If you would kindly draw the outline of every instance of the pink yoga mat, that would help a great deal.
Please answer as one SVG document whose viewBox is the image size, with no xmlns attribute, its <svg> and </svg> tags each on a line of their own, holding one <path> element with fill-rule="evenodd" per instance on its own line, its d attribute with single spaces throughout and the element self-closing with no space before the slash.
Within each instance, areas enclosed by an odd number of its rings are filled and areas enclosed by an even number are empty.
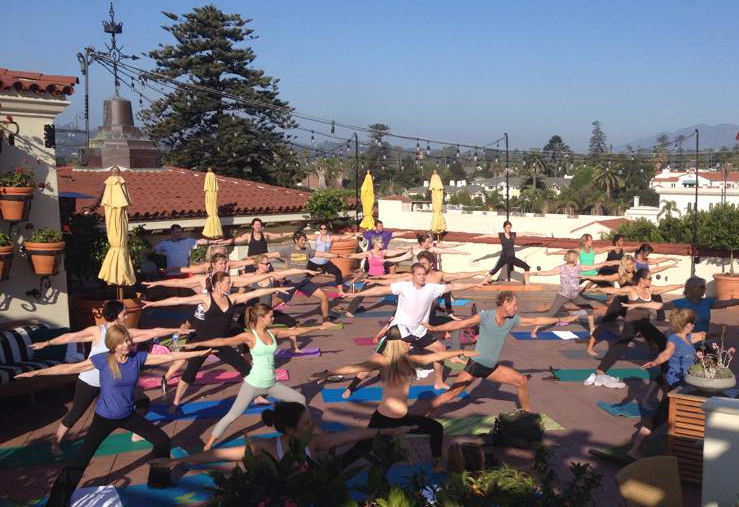
<svg viewBox="0 0 739 507">
<path fill-rule="evenodd" d="M 373 338 L 371 337 L 361 337 L 357 338 L 353 338 L 354 343 L 358 346 L 370 346 L 377 345 L 372 343 Z"/>
<path fill-rule="evenodd" d="M 210 370 L 203 372 L 198 372 L 194 384 L 199 385 L 226 383 L 236 383 L 243 380 L 238 371 L 230 370 Z M 138 385 L 144 389 L 151 389 L 160 387 L 160 377 L 147 376 L 139 378 Z M 277 368 L 275 371 L 277 381 L 285 381 L 289 380 L 289 373 L 287 369 L 281 368 Z M 175 386 L 179 381 L 181 377 L 175 376 L 168 381 L 168 386 Z"/>
</svg>

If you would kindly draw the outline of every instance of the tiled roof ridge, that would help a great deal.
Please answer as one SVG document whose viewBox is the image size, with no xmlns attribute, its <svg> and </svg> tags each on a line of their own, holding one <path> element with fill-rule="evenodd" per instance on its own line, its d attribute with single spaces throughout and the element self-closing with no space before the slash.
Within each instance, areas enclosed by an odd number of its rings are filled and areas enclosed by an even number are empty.
<svg viewBox="0 0 739 507">
<path fill-rule="evenodd" d="M 34 72 L 12 70 L 4 68 L 0 68 L 0 91 L 15 89 L 19 91 L 33 92 L 41 94 L 48 92 L 54 95 L 71 95 L 74 91 L 74 85 L 79 83 L 78 77 L 74 76 L 45 74 Z"/>
</svg>

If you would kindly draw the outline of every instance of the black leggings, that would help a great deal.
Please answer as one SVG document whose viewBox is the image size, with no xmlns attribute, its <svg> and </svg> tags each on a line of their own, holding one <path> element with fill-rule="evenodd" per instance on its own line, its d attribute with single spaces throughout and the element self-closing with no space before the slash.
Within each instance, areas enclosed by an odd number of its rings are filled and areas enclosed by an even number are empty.
<svg viewBox="0 0 739 507">
<path fill-rule="evenodd" d="M 100 391 L 99 387 L 90 385 L 78 378 L 75 384 L 75 391 L 72 406 L 67 414 L 63 418 L 61 422 L 67 428 L 72 428 L 77 421 L 81 418 L 89 407 L 96 399 Z"/>
<path fill-rule="evenodd" d="M 243 356 L 232 347 L 226 346 L 216 348 L 214 353 L 219 359 L 228 364 L 238 371 L 242 377 L 248 376 L 252 366 L 245 360 Z M 182 375 L 181 380 L 188 384 L 192 384 L 196 380 L 196 375 L 206 358 L 206 356 L 199 356 L 187 360 L 186 368 Z M 192 350 L 204 350 L 204 348 L 196 348 Z"/>
<path fill-rule="evenodd" d="M 620 358 L 630 342 L 634 339 L 635 335 L 639 333 L 649 342 L 653 342 L 656 346 L 659 352 L 665 351 L 667 340 L 666 336 L 647 319 L 639 319 L 637 320 L 626 320 L 623 327 L 622 336 L 616 342 L 612 343 L 598 367 L 599 370 L 605 372 L 614 365 L 616 361 Z"/>
<path fill-rule="evenodd" d="M 339 268 L 334 264 L 330 261 L 324 264 L 316 264 L 310 260 L 307 264 L 306 269 L 320 271 L 329 274 L 333 275 L 335 279 L 335 283 L 337 287 L 341 287 L 343 284 L 343 276 Z"/>
<path fill-rule="evenodd" d="M 296 327 L 298 324 L 297 320 L 291 316 L 282 312 L 273 309 L 273 324 L 278 324 L 286 326 L 288 328 Z"/>
<path fill-rule="evenodd" d="M 125 418 L 121 419 L 107 419 L 95 413 L 94 417 L 83 443 L 72 460 L 61 470 L 51 490 L 46 507 L 67 507 L 72 495 L 83 475 L 86 468 L 100 444 L 117 428 L 122 428 L 142 437 L 153 444 L 153 458 L 159 458 L 163 457 L 168 458 L 170 454 L 171 442 L 167 434 L 137 412 L 134 412 Z"/>
<path fill-rule="evenodd" d="M 443 426 L 437 421 L 428 417 L 408 414 L 399 418 L 393 418 L 382 415 L 376 410 L 372 415 L 367 428 L 395 428 L 405 426 L 417 426 L 417 428 L 408 432 L 412 434 L 425 434 L 430 436 L 430 446 L 433 458 L 437 458 L 441 457 L 444 431 Z M 347 466 L 361 457 L 366 457 L 372 449 L 372 439 L 368 439 L 358 442 L 342 456 L 343 466 Z"/>
<path fill-rule="evenodd" d="M 490 270 L 490 274 L 494 276 L 504 265 L 507 265 L 507 278 L 510 282 L 511 273 L 516 265 L 521 268 L 525 271 L 530 271 L 530 266 L 525 262 L 521 260 L 514 256 L 509 257 L 507 256 L 501 256 L 498 261 L 495 267 Z"/>
</svg>

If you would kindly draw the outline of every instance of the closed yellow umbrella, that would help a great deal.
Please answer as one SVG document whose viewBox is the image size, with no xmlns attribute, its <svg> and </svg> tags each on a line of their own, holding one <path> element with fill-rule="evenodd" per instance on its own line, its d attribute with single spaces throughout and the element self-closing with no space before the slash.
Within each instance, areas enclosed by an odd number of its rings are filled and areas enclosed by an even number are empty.
<svg viewBox="0 0 739 507">
<path fill-rule="evenodd" d="M 128 250 L 128 221 L 127 208 L 131 203 L 124 178 L 120 174 L 120 170 L 117 166 L 112 168 L 111 175 L 105 181 L 104 191 L 101 203 L 104 207 L 107 237 L 110 247 L 102 264 L 98 277 L 106 282 L 120 287 L 124 285 L 133 285 L 136 281 L 133 267 Z"/>
<path fill-rule="evenodd" d="M 432 210 L 431 232 L 436 233 L 444 232 L 447 230 L 445 220 L 442 212 L 444 192 L 444 187 L 440 177 L 436 171 L 434 171 L 431 178 L 429 188 L 431 192 Z"/>
<path fill-rule="evenodd" d="M 204 181 L 205 201 L 205 205 L 207 216 L 206 222 L 203 231 L 203 236 L 210 238 L 223 237 L 223 232 L 222 227 L 218 215 L 217 195 L 218 189 L 218 183 L 216 177 L 211 168 L 209 168 Z"/>
<path fill-rule="evenodd" d="M 374 228 L 374 223 L 373 214 L 375 198 L 373 183 L 373 179 L 370 172 L 368 171 L 361 187 L 361 199 L 363 214 L 363 219 L 360 224 L 360 227 L 368 230 Z"/>
</svg>

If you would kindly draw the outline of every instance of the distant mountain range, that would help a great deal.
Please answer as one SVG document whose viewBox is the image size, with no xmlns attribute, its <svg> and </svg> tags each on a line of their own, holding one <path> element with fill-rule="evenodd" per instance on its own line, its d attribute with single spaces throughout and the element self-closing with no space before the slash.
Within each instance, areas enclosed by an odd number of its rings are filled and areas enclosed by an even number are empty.
<svg viewBox="0 0 739 507">
<path fill-rule="evenodd" d="M 633 149 L 644 148 L 651 148 L 657 144 L 657 138 L 662 135 L 667 135 L 670 139 L 674 139 L 679 135 L 688 136 L 692 134 L 697 127 L 699 130 L 699 146 L 700 150 L 713 149 L 717 150 L 723 147 L 732 148 L 739 143 L 736 139 L 737 133 L 739 133 L 739 125 L 733 124 L 728 124 L 710 125 L 700 124 L 683 128 L 673 131 L 660 132 L 652 136 L 634 140 L 628 143 Z M 690 138 L 683 143 L 683 149 L 687 151 L 695 148 L 695 138 Z M 620 152 L 626 150 L 626 145 L 614 147 L 614 151 Z M 668 148 L 674 151 L 674 144 Z"/>
</svg>

